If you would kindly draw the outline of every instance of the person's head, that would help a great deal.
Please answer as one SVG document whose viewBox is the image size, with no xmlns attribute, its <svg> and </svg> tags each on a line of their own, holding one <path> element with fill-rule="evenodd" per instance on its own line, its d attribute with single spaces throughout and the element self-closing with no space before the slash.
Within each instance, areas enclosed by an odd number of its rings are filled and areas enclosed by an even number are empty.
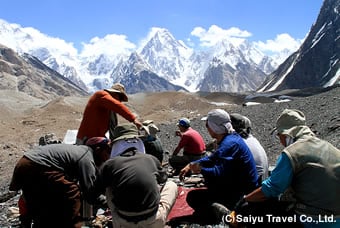
<svg viewBox="0 0 340 228">
<path fill-rule="evenodd" d="M 128 101 L 128 97 L 125 91 L 125 86 L 119 83 L 114 83 L 111 88 L 107 89 L 103 89 L 106 91 L 110 93 L 112 97 L 119 100 L 123 102 L 127 102 Z"/>
<path fill-rule="evenodd" d="M 190 126 L 190 120 L 186 118 L 180 118 L 178 122 L 177 121 L 177 125 L 181 131 L 183 131 L 187 130 Z"/>
<path fill-rule="evenodd" d="M 230 116 L 231 121 L 232 125 L 236 132 L 240 134 L 242 136 L 240 137 L 246 138 L 248 137 L 251 131 L 251 121 L 247 117 L 242 115 L 238 113 L 231 113 Z"/>
<path fill-rule="evenodd" d="M 274 130 L 275 130 L 279 137 L 282 145 L 287 146 L 293 142 L 294 140 L 296 132 L 300 127 L 305 126 L 306 126 L 306 119 L 304 113 L 298 110 L 294 109 L 285 109 L 278 118 L 276 122 L 276 126 Z"/>
<path fill-rule="evenodd" d="M 137 150 L 139 152 L 145 152 L 144 144 L 140 138 L 139 132 L 137 128 L 134 124 L 130 123 L 125 123 L 116 126 L 113 133 L 112 148 L 111 153 L 111 157 L 118 156 L 122 154 L 124 152 L 128 150 L 133 149 Z"/>
<path fill-rule="evenodd" d="M 206 126 L 210 135 L 214 138 L 218 138 L 219 136 L 229 134 L 233 132 L 234 130 L 232 125 L 231 122 L 229 114 L 225 111 L 221 109 L 214 109 L 210 111 L 209 111 L 207 116 L 202 118 L 202 120 L 206 120 Z"/>
<path fill-rule="evenodd" d="M 87 140 L 85 144 L 86 145 L 92 149 L 95 162 L 96 165 L 99 166 L 104 162 L 110 158 L 111 145 L 111 141 L 108 138 L 104 137 L 92 137 Z"/>
</svg>

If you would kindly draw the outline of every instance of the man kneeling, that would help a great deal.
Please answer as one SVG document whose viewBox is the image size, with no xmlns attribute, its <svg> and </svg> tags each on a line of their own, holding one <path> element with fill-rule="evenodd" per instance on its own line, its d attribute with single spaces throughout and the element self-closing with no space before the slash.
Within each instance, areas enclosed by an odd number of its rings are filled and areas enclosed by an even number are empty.
<svg viewBox="0 0 340 228">
<path fill-rule="evenodd" d="M 98 187 L 106 188 L 107 201 L 111 211 L 113 227 L 164 227 L 168 215 L 175 202 L 178 192 L 177 185 L 171 181 L 167 181 L 166 170 L 163 169 L 157 158 L 151 155 L 140 152 L 133 146 L 129 146 L 129 140 L 139 137 L 137 128 L 132 124 L 124 124 L 116 127 L 114 131 L 113 150 L 120 150 L 118 151 L 112 151 L 111 155 L 116 155 L 104 163 L 100 171 Z M 117 142 L 120 146 L 114 146 Z"/>
</svg>

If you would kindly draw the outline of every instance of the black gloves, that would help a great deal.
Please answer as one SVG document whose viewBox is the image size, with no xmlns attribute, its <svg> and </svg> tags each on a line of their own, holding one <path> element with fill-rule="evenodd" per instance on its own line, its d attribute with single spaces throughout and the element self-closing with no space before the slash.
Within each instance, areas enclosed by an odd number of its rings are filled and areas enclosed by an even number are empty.
<svg viewBox="0 0 340 228">
<path fill-rule="evenodd" d="M 239 213 L 242 209 L 244 207 L 248 205 L 248 204 L 245 199 L 245 196 L 242 196 L 239 201 L 235 204 L 234 211 L 237 213 Z"/>
</svg>

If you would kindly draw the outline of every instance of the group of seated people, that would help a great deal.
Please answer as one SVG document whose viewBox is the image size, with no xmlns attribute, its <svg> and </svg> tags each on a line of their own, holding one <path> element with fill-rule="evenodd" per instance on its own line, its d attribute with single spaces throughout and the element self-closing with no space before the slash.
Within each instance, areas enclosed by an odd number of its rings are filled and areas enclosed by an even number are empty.
<svg viewBox="0 0 340 228">
<path fill-rule="evenodd" d="M 215 109 L 210 111 L 206 117 L 202 118 L 211 137 L 215 139 L 215 149 L 212 154 L 198 159 L 194 159 L 184 167 L 180 169 L 180 178 L 184 178 L 189 173 L 202 174 L 207 188 L 191 190 L 188 194 L 186 200 L 189 206 L 194 208 L 193 221 L 200 220 L 212 224 L 219 222 L 231 223 L 234 227 L 238 222 L 249 227 L 255 226 L 262 227 L 266 224 L 284 227 L 290 226 L 295 227 L 340 227 L 340 178 L 340 150 L 326 141 L 318 138 L 307 125 L 304 113 L 295 109 L 285 109 L 277 119 L 275 128 L 272 132 L 284 148 L 279 155 L 276 166 L 269 176 L 268 167 L 268 159 L 265 151 L 259 142 L 251 133 L 251 122 L 247 117 L 237 113 L 228 114 L 225 110 Z M 180 129 L 183 137 L 186 132 Z M 199 139 L 197 145 L 201 144 Z M 193 141 L 196 137 L 191 137 Z"/>
<path fill-rule="evenodd" d="M 236 223 L 262 227 L 264 223 L 273 223 L 277 226 L 287 227 L 287 220 L 273 221 L 267 215 L 277 216 L 281 218 L 298 215 L 298 218 L 314 218 L 288 221 L 290 226 L 303 227 L 337 227 L 340 221 L 340 151 L 329 143 L 316 137 L 307 125 L 304 114 L 299 110 L 285 109 L 277 119 L 275 132 L 284 148 L 278 159 L 275 169 L 268 176 L 268 160 L 265 151 L 259 142 L 251 133 L 251 123 L 248 118 L 237 113 L 228 113 L 222 109 L 213 109 L 202 120 L 209 134 L 214 140 L 215 149 L 207 155 L 204 141 L 198 132 L 191 128 L 189 119 L 181 118 L 177 124 L 180 130 L 176 133 L 181 139 L 168 162 L 182 179 L 191 174 L 202 174 L 206 187 L 190 190 L 185 201 L 194 211 L 190 222 L 211 224 Z M 151 122 L 144 122 L 140 129 L 134 123 L 118 124 L 113 131 L 111 140 L 105 137 L 92 137 L 83 141 L 84 145 L 55 144 L 37 147 L 26 152 L 16 165 L 10 185 L 10 190 L 17 191 L 22 190 L 22 201 L 26 208 L 26 222 L 34 227 L 81 227 L 84 223 L 81 210 L 83 200 L 92 205 L 106 205 L 110 210 L 113 227 L 164 227 L 167 223 L 168 216 L 178 197 L 178 185 L 168 178 L 167 168 L 162 165 L 163 157 L 162 145 L 156 134 L 159 130 L 157 126 Z M 258 216 L 258 220 L 254 223 L 244 219 L 250 216 Z M 231 211 L 242 217 L 237 217 L 232 213 L 234 220 L 228 220 Z M 329 218 L 328 222 L 321 223 L 317 218 Z M 288 198 L 288 193 L 294 193 L 288 202 L 282 200 Z M 142 136 L 140 130 L 145 132 Z"/>
</svg>

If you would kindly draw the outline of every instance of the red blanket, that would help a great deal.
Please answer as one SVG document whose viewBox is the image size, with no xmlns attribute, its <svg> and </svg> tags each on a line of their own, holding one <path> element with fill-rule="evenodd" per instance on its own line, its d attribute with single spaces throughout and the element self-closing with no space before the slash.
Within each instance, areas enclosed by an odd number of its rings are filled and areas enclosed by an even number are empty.
<svg viewBox="0 0 340 228">
<path fill-rule="evenodd" d="M 188 188 L 179 186 L 178 189 L 178 196 L 174 205 L 171 211 L 168 216 L 168 221 L 169 221 L 174 218 L 183 216 L 190 215 L 193 213 L 193 209 L 188 205 L 186 201 L 186 197 L 189 191 L 196 189 L 200 189 L 198 188 Z"/>
</svg>

